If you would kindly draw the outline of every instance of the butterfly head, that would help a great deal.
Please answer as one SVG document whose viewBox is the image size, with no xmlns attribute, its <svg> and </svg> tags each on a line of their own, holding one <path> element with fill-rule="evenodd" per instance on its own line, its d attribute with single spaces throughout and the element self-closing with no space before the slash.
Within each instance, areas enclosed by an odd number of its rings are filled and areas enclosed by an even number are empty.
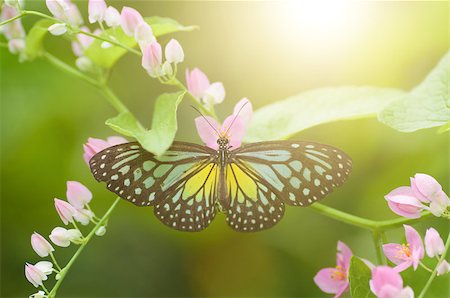
<svg viewBox="0 0 450 298">
<path fill-rule="evenodd" d="M 222 135 L 217 139 L 217 143 L 219 146 L 219 150 L 225 150 L 229 149 L 229 138 L 227 136 L 223 135 Z"/>
</svg>

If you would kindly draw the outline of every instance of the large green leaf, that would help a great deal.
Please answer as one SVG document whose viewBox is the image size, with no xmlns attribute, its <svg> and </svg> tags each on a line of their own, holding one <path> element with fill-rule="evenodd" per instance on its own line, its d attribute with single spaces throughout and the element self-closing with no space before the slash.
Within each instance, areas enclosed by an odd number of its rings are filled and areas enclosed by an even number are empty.
<svg viewBox="0 0 450 298">
<path fill-rule="evenodd" d="M 51 20 L 45 19 L 41 19 L 35 23 L 28 33 L 25 40 L 26 44 L 24 53 L 21 58 L 24 60 L 28 60 L 30 61 L 36 58 L 42 53 L 43 49 L 43 42 L 45 37 L 48 32 L 48 28 L 55 23 Z"/>
<path fill-rule="evenodd" d="M 370 289 L 369 282 L 371 278 L 371 270 L 362 260 L 357 257 L 353 256 L 350 263 L 349 273 L 350 291 L 351 297 L 359 298 L 372 297 L 376 297 L 372 293 Z"/>
<path fill-rule="evenodd" d="M 102 48 L 103 41 L 96 39 L 94 41 L 85 52 L 86 56 L 92 60 L 95 64 L 104 68 L 110 68 L 128 51 L 121 47 L 113 45 L 107 48 Z M 194 29 L 194 26 L 184 26 L 172 19 L 160 17 L 150 17 L 144 19 L 152 28 L 153 33 L 156 38 L 163 35 L 180 31 L 190 31 Z M 111 28 L 104 31 L 101 36 L 107 39 L 111 39 L 112 36 L 117 41 L 131 48 L 135 47 L 137 44 L 134 38 L 126 35 L 120 27 L 116 28 Z"/>
<path fill-rule="evenodd" d="M 177 108 L 183 98 L 185 93 L 184 90 L 176 93 L 166 93 L 161 95 L 156 99 L 154 112 L 152 120 L 152 127 L 150 131 L 141 132 L 135 135 L 139 142 L 146 150 L 155 154 L 156 155 L 161 155 L 169 148 L 173 141 L 178 127 L 177 124 Z"/>
<path fill-rule="evenodd" d="M 270 140 L 285 139 L 302 130 L 321 124 L 338 120 L 352 119 L 363 117 L 374 116 L 386 106 L 398 98 L 405 94 L 405 92 L 395 89 L 368 87 L 339 87 L 318 89 L 305 92 L 266 106 L 258 110 L 254 113 L 253 118 L 246 137 L 246 142 L 252 142 Z"/>
<path fill-rule="evenodd" d="M 144 129 L 130 112 L 124 112 L 113 118 L 107 120 L 106 123 L 109 127 L 122 134 L 136 138 L 143 148 L 156 155 L 161 155 L 168 149 L 174 140 L 177 129 L 177 109 L 183 98 L 186 91 L 181 91 L 176 93 L 165 93 L 161 95 L 156 99 L 152 121 L 151 131 Z"/>
<path fill-rule="evenodd" d="M 438 64 L 429 74 L 421 84 L 420 84 L 409 93 L 386 107 L 379 115 L 379 120 L 384 123 L 402 132 L 412 132 L 420 129 L 439 126 L 446 124 L 450 121 L 450 94 L 449 90 L 450 66 L 450 51 L 441 60 Z"/>
</svg>

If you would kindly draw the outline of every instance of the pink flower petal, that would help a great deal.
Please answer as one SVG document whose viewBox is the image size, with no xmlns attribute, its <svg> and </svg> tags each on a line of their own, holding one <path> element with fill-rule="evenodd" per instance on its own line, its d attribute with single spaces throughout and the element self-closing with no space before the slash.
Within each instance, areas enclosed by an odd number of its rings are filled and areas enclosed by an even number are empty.
<svg viewBox="0 0 450 298">
<path fill-rule="evenodd" d="M 413 190 L 409 187 L 402 186 L 393 190 L 388 194 L 385 197 L 391 210 L 395 213 L 402 216 L 409 218 L 416 218 L 420 217 L 420 211 L 425 207 L 421 203 L 415 196 Z"/>
<path fill-rule="evenodd" d="M 336 294 L 344 290 L 347 286 L 347 280 L 343 279 L 334 278 L 336 270 L 338 269 L 334 268 L 324 268 L 319 271 L 314 278 L 314 281 L 319 288 L 324 292 L 330 294 Z"/>
<path fill-rule="evenodd" d="M 113 146 L 129 142 L 124 138 L 119 136 L 111 136 L 107 138 L 107 144 L 108 142 L 109 146 Z"/>
<path fill-rule="evenodd" d="M 415 184 L 415 179 L 411 177 L 410 180 L 411 188 L 413 191 L 415 195 L 421 202 L 428 203 L 431 201 L 431 198 L 428 198 L 423 195 L 417 187 L 416 182 Z"/>
<path fill-rule="evenodd" d="M 337 250 L 338 250 L 337 259 L 337 265 L 341 266 L 346 271 L 348 270 L 350 265 L 350 261 L 352 256 L 353 255 L 351 250 L 344 242 L 340 241 L 338 241 Z"/>
<path fill-rule="evenodd" d="M 424 256 L 424 253 L 423 244 L 422 240 L 418 232 L 412 227 L 408 225 L 404 225 L 406 239 L 412 251 L 417 250 L 421 252 L 418 256 L 421 260 Z"/>
<path fill-rule="evenodd" d="M 71 205 L 78 209 L 82 209 L 84 206 L 90 202 L 92 198 L 92 194 L 88 188 L 79 182 L 75 181 L 67 181 L 67 190 L 66 194 L 68 200 Z"/>
<path fill-rule="evenodd" d="M 394 270 L 397 272 L 401 272 L 407 269 L 412 266 L 413 266 L 413 262 L 410 258 L 409 260 L 407 260 L 394 267 Z"/>
<path fill-rule="evenodd" d="M 233 150 L 239 148 L 245 135 L 246 131 L 246 127 L 240 116 L 236 116 L 232 115 L 228 117 L 227 117 L 224 122 L 222 126 L 221 133 L 227 133 L 225 134 L 229 137 L 229 141 L 230 149 Z"/>
<path fill-rule="evenodd" d="M 424 242 L 425 242 L 425 246 L 427 255 L 432 258 L 436 256 L 438 256 L 444 253 L 445 248 L 444 243 L 438 232 L 433 228 L 428 228 L 430 229 L 427 229 Z"/>
<path fill-rule="evenodd" d="M 381 288 L 377 296 L 377 298 L 399 298 L 402 296 L 399 296 L 403 290 L 389 284 L 387 284 Z"/>
<path fill-rule="evenodd" d="M 403 248 L 401 244 L 391 243 L 388 244 L 384 244 L 383 247 L 383 251 L 386 257 L 392 262 L 397 265 L 404 263 L 407 260 L 402 256 L 405 254 L 401 253 L 402 249 Z"/>
<path fill-rule="evenodd" d="M 436 181 L 436 179 L 429 175 L 419 173 L 414 176 L 414 183 L 417 190 L 424 196 L 428 198 L 429 198 L 435 193 L 441 190 L 442 190 L 442 188 L 440 184 Z"/>
<path fill-rule="evenodd" d="M 195 117 L 195 122 L 197 130 L 198 133 L 200 137 L 205 144 L 207 146 L 213 149 L 217 150 L 218 146 L 217 141 L 219 137 L 217 133 L 220 129 L 220 125 L 218 124 L 214 118 L 207 116 L 200 116 L 196 118 Z"/>
<path fill-rule="evenodd" d="M 195 97 L 199 99 L 203 97 L 205 91 L 206 91 L 210 84 L 209 80 L 205 74 L 199 69 L 198 68 L 194 68 L 190 73 L 188 69 L 186 69 L 186 82 L 189 92 Z"/>
<path fill-rule="evenodd" d="M 233 115 L 239 115 L 243 121 L 244 125 L 247 126 L 250 122 L 253 113 L 252 106 L 251 102 L 246 98 L 242 98 L 235 106 L 234 108 Z"/>
<path fill-rule="evenodd" d="M 122 28 L 125 34 L 129 36 L 133 36 L 135 32 L 135 29 L 139 23 L 144 22 L 143 18 L 140 13 L 136 10 L 132 8 L 124 6 L 122 9 L 121 14 L 121 22 Z"/>
<path fill-rule="evenodd" d="M 370 285 L 371 289 L 374 294 L 379 295 L 382 289 L 387 285 L 389 285 L 397 289 L 401 290 L 403 287 L 403 281 L 399 273 L 392 268 L 387 266 L 379 266 L 372 270 L 372 277 Z"/>
</svg>

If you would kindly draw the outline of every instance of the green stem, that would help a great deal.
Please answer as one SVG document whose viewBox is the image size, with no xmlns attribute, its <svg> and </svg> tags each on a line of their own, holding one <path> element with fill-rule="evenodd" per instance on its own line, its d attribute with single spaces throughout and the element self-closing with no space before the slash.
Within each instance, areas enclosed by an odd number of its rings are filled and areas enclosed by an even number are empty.
<svg viewBox="0 0 450 298">
<path fill-rule="evenodd" d="M 23 10 L 22 13 L 24 15 L 35 15 L 44 18 L 49 19 L 55 22 L 61 23 L 62 21 L 55 18 L 46 14 L 36 11 L 31 11 Z"/>
<path fill-rule="evenodd" d="M 2 26 L 14 21 L 20 18 L 21 18 L 27 14 L 24 13 L 20 13 L 22 14 L 19 14 L 15 16 L 12 18 L 6 20 L 2 22 L 0 22 L 0 26 Z"/>
<path fill-rule="evenodd" d="M 101 84 L 98 87 L 100 91 L 109 102 L 117 111 L 121 113 L 124 112 L 129 112 L 128 108 L 124 105 L 121 101 L 113 92 L 107 85 Z"/>
<path fill-rule="evenodd" d="M 106 212 L 99 222 L 89 233 L 86 237 L 84 242 L 82 243 L 78 249 L 64 268 L 60 272 L 60 278 L 56 283 L 51 291 L 48 296 L 49 298 L 53 297 L 57 297 L 56 296 L 57 291 L 64 279 L 66 275 L 69 270 L 81 253 L 92 237 L 98 229 L 108 218 L 121 199 L 118 197 Z"/>
<path fill-rule="evenodd" d="M 411 219 L 409 218 L 399 218 L 391 220 L 377 221 L 367 219 L 357 216 L 323 205 L 319 203 L 316 203 L 308 207 L 326 216 L 345 223 L 369 230 L 374 231 L 384 231 L 397 228 L 405 224 L 411 224 L 422 220 L 431 216 L 431 213 L 427 212 L 423 212 L 420 218 Z"/>
<path fill-rule="evenodd" d="M 62 270 L 55 258 L 52 252 L 50 252 L 50 256 L 53 262 L 59 271 L 60 271 Z"/>
<path fill-rule="evenodd" d="M 136 55 L 141 56 L 142 56 L 141 52 L 134 49 L 114 40 L 106 38 L 93 34 L 92 33 L 80 30 L 74 30 L 74 33 L 77 33 L 86 35 L 99 40 L 107 42 L 116 46 L 121 47 Z"/>
<path fill-rule="evenodd" d="M 383 244 L 380 231 L 372 231 L 372 234 L 376 252 L 378 264 L 383 265 L 381 264 L 385 264 L 385 261 L 382 249 L 382 244 Z"/>
<path fill-rule="evenodd" d="M 439 261 L 433 271 L 426 284 L 420 293 L 418 297 L 419 298 L 423 298 L 428 290 L 437 274 L 438 267 L 445 258 L 446 255 L 449 250 L 450 244 L 450 231 L 449 234 L 447 238 L 444 251 L 442 255 L 440 256 Z"/>
</svg>

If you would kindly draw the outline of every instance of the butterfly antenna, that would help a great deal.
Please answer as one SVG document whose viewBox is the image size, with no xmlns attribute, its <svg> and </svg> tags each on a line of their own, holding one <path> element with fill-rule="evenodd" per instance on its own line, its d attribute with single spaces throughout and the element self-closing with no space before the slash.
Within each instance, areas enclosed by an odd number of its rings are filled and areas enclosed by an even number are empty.
<svg viewBox="0 0 450 298">
<path fill-rule="evenodd" d="M 228 133 L 230 129 L 234 123 L 236 119 L 239 115 L 239 114 L 242 110 L 249 102 L 248 101 L 244 103 L 238 111 L 232 121 L 225 134 L 228 135 Z"/>
<path fill-rule="evenodd" d="M 208 123 L 213 130 L 214 130 L 218 137 L 220 137 L 220 133 L 217 130 L 209 121 L 202 113 L 201 111 L 194 106 L 191 105 L 192 108 L 198 112 L 200 116 L 202 116 L 204 120 Z"/>
</svg>

